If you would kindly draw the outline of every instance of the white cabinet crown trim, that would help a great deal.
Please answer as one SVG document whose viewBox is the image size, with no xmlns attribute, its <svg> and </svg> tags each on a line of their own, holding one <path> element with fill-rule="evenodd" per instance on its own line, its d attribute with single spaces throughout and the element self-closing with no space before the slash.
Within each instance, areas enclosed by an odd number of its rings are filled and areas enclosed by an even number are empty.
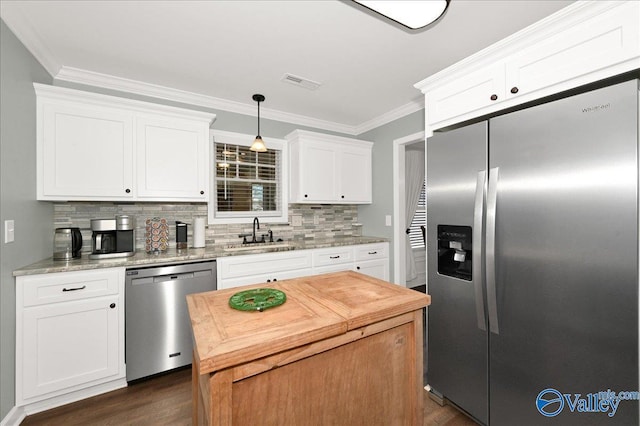
<svg viewBox="0 0 640 426">
<path fill-rule="evenodd" d="M 285 136 L 285 139 L 289 141 L 289 142 L 296 141 L 302 138 L 306 140 L 324 143 L 329 142 L 333 142 L 345 145 L 360 147 L 366 146 L 371 147 L 373 146 L 373 142 L 345 137 L 297 129 Z"/>
<path fill-rule="evenodd" d="M 537 22 L 442 70 L 422 80 L 413 86 L 425 93 L 442 84 L 456 79 L 460 76 L 479 68 L 492 64 L 497 60 L 519 51 L 522 47 L 526 47 L 560 31 L 571 27 L 613 8 L 621 6 L 625 1 L 576 1 L 576 2 Z"/>
<path fill-rule="evenodd" d="M 211 125 L 217 116 L 211 113 L 170 106 L 148 102 L 90 92 L 74 89 L 37 83 L 33 83 L 35 90 L 37 96 L 64 101 L 74 102 L 82 101 L 90 105 L 121 108 L 140 113 L 159 113 L 177 118 L 198 119 L 205 120 Z"/>
</svg>

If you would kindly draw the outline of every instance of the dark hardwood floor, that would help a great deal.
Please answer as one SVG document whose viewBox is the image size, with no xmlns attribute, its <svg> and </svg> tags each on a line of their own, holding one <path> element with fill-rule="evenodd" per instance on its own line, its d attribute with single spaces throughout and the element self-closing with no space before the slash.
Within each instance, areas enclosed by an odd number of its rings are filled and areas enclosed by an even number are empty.
<svg viewBox="0 0 640 426">
<path fill-rule="evenodd" d="M 191 368 L 185 368 L 133 384 L 128 387 L 50 410 L 29 416 L 23 421 L 22 425 L 82 426 L 97 425 L 133 425 L 146 426 L 191 425 Z M 424 426 L 470 426 L 476 424 L 452 406 L 442 407 L 430 399 L 425 391 Z"/>
</svg>

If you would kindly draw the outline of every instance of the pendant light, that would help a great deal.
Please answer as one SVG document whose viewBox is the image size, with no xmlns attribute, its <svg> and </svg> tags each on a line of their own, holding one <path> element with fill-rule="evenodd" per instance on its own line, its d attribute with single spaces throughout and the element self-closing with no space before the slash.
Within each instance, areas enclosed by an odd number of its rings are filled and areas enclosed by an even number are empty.
<svg viewBox="0 0 640 426">
<path fill-rule="evenodd" d="M 265 98 L 262 94 L 254 94 L 252 99 L 258 103 L 258 133 L 250 149 L 251 151 L 260 152 L 266 152 L 267 149 L 260 135 L 260 102 L 264 102 Z"/>
</svg>

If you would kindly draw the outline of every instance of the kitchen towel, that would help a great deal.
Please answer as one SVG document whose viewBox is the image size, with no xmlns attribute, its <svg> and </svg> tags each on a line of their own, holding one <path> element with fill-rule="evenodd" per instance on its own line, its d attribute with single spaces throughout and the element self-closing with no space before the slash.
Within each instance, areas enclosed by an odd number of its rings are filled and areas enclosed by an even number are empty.
<svg viewBox="0 0 640 426">
<path fill-rule="evenodd" d="M 205 217 L 195 217 L 193 225 L 193 248 L 200 248 L 205 247 Z"/>
</svg>

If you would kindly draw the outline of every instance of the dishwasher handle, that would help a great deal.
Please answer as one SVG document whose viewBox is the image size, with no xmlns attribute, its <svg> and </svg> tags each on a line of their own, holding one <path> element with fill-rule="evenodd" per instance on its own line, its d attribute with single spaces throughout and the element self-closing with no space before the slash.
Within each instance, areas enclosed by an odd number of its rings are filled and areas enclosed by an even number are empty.
<svg viewBox="0 0 640 426">
<path fill-rule="evenodd" d="M 170 274 L 159 276 L 154 277 L 153 280 L 154 283 L 158 283 L 162 282 L 171 281 L 177 280 L 190 279 L 194 278 L 194 274 L 193 272 L 189 272 L 187 273 L 182 273 Z"/>
</svg>

